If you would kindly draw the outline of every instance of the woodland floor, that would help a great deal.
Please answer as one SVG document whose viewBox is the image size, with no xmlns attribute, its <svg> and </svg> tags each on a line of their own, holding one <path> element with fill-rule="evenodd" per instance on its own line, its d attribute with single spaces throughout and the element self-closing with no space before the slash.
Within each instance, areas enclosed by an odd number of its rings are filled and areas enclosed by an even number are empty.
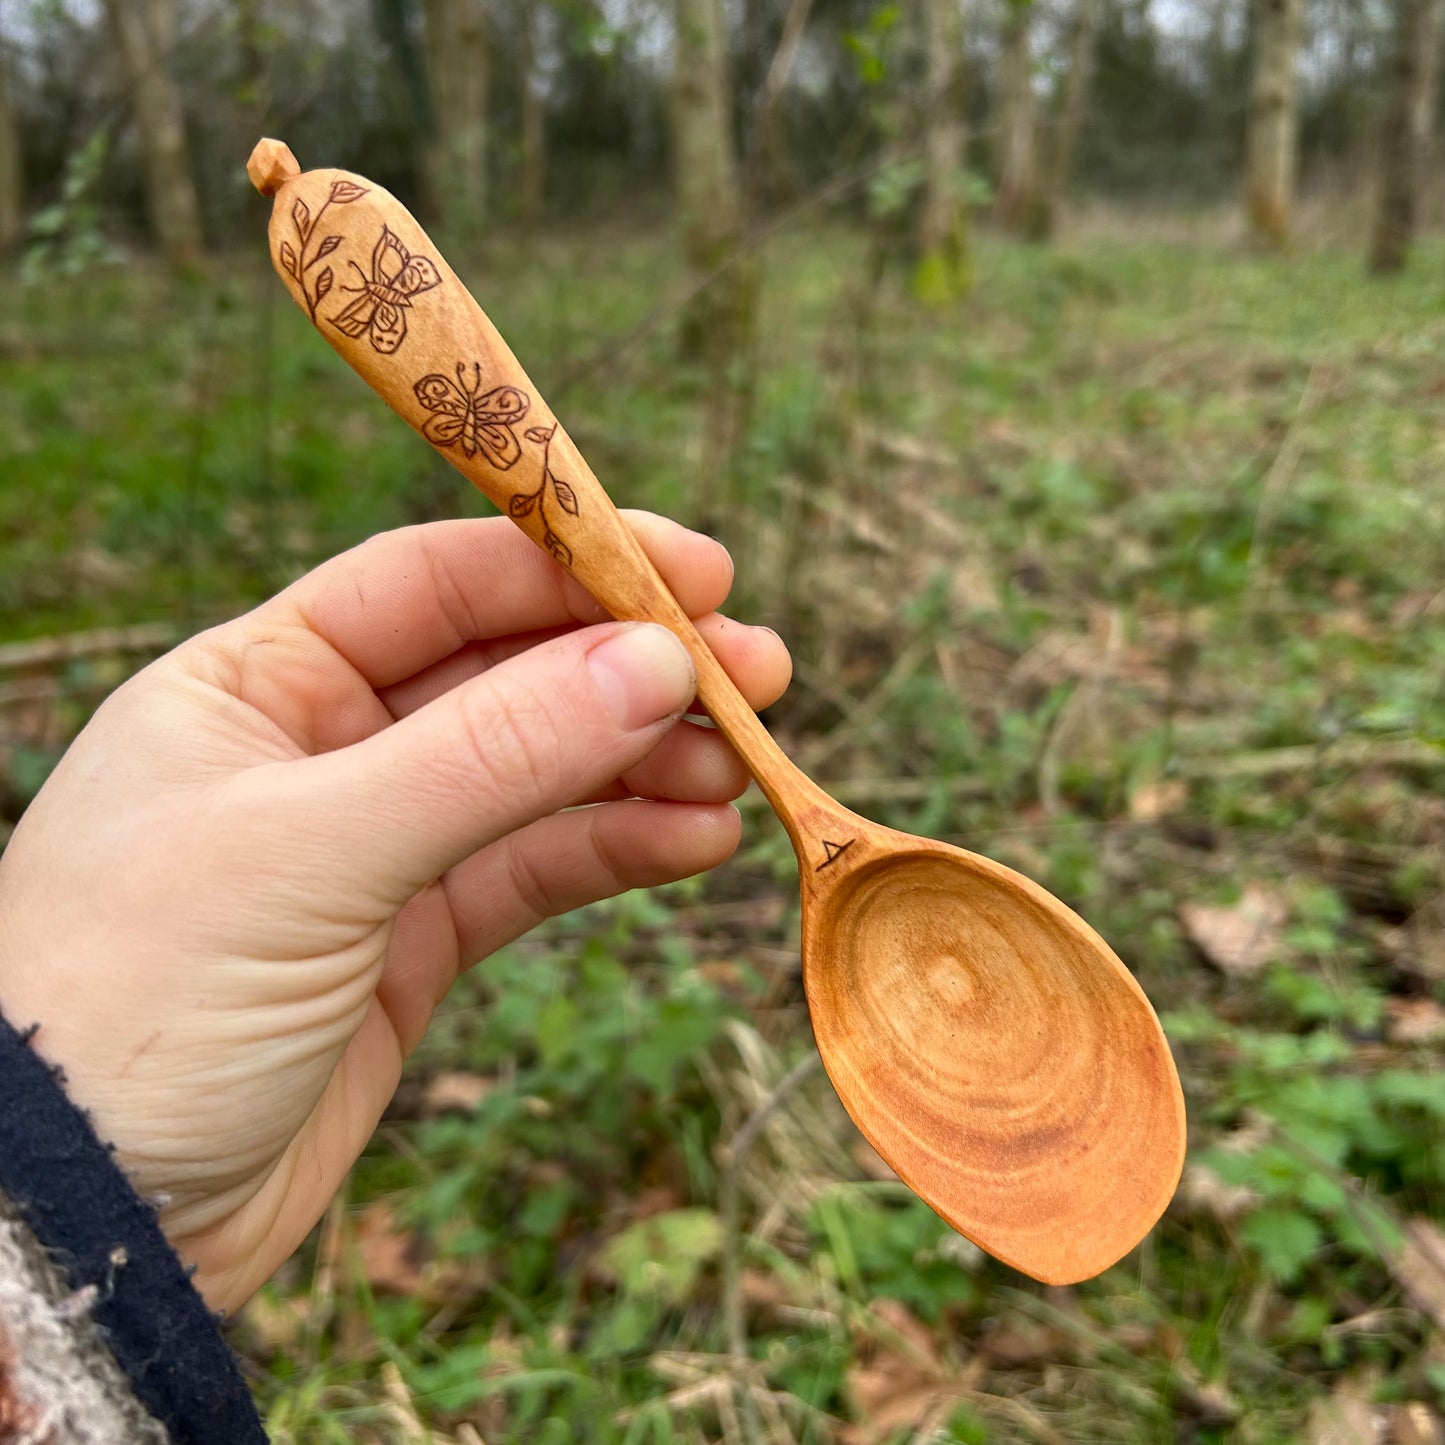
<svg viewBox="0 0 1445 1445">
<path fill-rule="evenodd" d="M 472 972 L 442 1012 L 374 1142 L 313 1240 L 242 1316 L 234 1334 L 277 1442 L 716 1441 L 1433 1442 L 1445 1439 L 1445 1123 L 1445 246 L 1427 245 L 1403 280 L 1366 282 L 1354 254 L 1306 253 L 1283 261 L 1118 237 L 1053 251 L 982 243 L 974 299 L 953 311 L 920 310 L 896 277 L 867 292 L 862 245 L 846 230 L 819 230 L 770 243 L 750 417 L 731 469 L 702 465 L 701 379 L 674 361 L 668 238 L 622 233 L 507 242 L 460 267 L 616 497 L 710 526 L 739 564 L 734 611 L 779 628 L 799 658 L 796 685 L 768 720 L 799 761 L 849 804 L 895 826 L 964 842 L 1028 872 L 1088 916 L 1137 974 L 1165 1020 L 1190 1100 L 1191 1163 L 1178 1200 L 1145 1245 L 1097 1281 L 1067 1290 L 1035 1286 L 952 1235 L 861 1143 L 816 1069 L 785 1094 L 742 1159 L 726 1145 L 812 1047 L 798 977 L 795 871 L 782 831 L 750 796 L 742 852 L 714 876 L 559 919 Z M 273 279 L 247 263 L 187 287 L 135 267 L 6 291 L 0 330 L 0 840 L 98 698 L 148 656 L 380 527 L 485 508 L 316 340 Z"/>
</svg>

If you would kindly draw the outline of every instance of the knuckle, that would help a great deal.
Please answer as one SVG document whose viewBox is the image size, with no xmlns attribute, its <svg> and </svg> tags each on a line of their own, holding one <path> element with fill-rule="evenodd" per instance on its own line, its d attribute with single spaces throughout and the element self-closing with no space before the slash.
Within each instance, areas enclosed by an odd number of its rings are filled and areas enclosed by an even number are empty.
<svg viewBox="0 0 1445 1445">
<path fill-rule="evenodd" d="M 507 851 L 507 873 L 509 885 L 529 914 L 538 921 L 548 918 L 554 911 L 552 895 L 525 848 L 514 843 Z"/>
</svg>

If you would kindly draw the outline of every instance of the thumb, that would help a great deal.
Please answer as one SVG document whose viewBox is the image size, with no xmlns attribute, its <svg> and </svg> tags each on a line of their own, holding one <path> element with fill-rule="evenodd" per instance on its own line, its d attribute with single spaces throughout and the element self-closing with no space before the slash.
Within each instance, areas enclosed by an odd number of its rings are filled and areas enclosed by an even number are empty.
<svg viewBox="0 0 1445 1445">
<path fill-rule="evenodd" d="M 295 826 L 312 835 L 324 829 L 311 848 L 333 883 L 348 879 L 367 894 L 395 908 L 451 867 L 503 835 L 573 803 L 638 763 L 676 722 L 695 694 L 696 672 L 684 645 L 662 625 L 631 623 L 594 627 L 536 646 L 468 681 L 361 743 L 286 766 L 293 779 L 286 809 Z"/>
</svg>

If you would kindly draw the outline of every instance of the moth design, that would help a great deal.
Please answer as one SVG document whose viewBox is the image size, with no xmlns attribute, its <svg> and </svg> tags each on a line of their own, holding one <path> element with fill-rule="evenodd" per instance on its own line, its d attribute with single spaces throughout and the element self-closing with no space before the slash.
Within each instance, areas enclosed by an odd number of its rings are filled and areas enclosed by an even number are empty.
<svg viewBox="0 0 1445 1445">
<path fill-rule="evenodd" d="M 481 366 L 474 361 L 472 383 L 466 382 L 464 362 L 456 363 L 456 382 L 438 373 L 429 374 L 414 384 L 414 392 L 421 405 L 432 414 L 422 427 L 425 437 L 439 447 L 458 446 L 469 460 L 481 452 L 487 462 L 499 470 L 509 470 L 521 457 L 521 445 L 512 427 L 530 408 L 530 398 L 518 388 L 503 385 L 481 393 Z"/>
<path fill-rule="evenodd" d="M 426 256 L 414 256 L 385 224 L 372 254 L 370 278 L 354 260 L 349 263 L 362 282 L 357 286 L 344 286 L 339 289 L 356 295 L 356 299 L 337 314 L 326 319 L 343 334 L 356 340 L 366 335 L 375 351 L 386 356 L 398 351 L 407 335 L 407 314 L 414 297 L 442 283 L 436 264 Z"/>
</svg>

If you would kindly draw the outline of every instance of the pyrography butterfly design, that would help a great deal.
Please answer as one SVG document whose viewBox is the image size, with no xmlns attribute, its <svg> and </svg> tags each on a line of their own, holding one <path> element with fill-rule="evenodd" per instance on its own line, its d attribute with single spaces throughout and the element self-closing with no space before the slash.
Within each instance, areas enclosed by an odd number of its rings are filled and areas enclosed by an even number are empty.
<svg viewBox="0 0 1445 1445">
<path fill-rule="evenodd" d="M 479 453 L 498 470 L 510 470 L 522 456 L 522 448 L 513 428 L 529 410 L 531 402 L 525 391 L 504 384 L 483 393 L 480 363 L 474 362 L 471 383 L 467 383 L 465 362 L 456 363 L 456 383 L 436 372 L 423 377 L 413 387 L 420 404 L 431 414 L 423 426 L 424 435 L 437 447 L 458 447 L 469 460 Z M 554 474 L 550 461 L 551 444 L 556 432 L 556 422 L 526 429 L 525 439 L 543 446 L 541 482 L 533 491 L 512 496 L 508 509 L 512 517 L 522 520 L 536 511 L 542 527 L 542 546 L 564 566 L 571 566 L 574 557 L 569 546 L 553 532 L 547 514 L 548 488 L 563 511 L 575 517 L 581 513 L 574 487 Z"/>
<path fill-rule="evenodd" d="M 466 383 L 464 362 L 456 363 L 456 382 L 438 373 L 429 374 L 414 384 L 414 392 L 421 405 L 432 414 L 423 425 L 424 435 L 438 447 L 458 446 L 469 460 L 480 452 L 491 465 L 500 470 L 508 470 L 521 458 L 521 445 L 512 427 L 530 408 L 530 398 L 517 388 L 503 385 L 481 394 L 481 368 L 474 361 L 472 383 Z"/>
<path fill-rule="evenodd" d="M 372 253 L 370 278 L 354 261 L 348 262 L 362 280 L 360 286 L 344 286 L 340 289 L 357 294 L 357 298 L 328 321 L 353 340 L 369 335 L 371 345 L 378 353 L 389 355 L 395 352 L 405 339 L 407 328 L 406 312 L 411 306 L 414 297 L 441 284 L 441 277 L 434 262 L 426 257 L 413 255 L 386 225 Z"/>
</svg>

